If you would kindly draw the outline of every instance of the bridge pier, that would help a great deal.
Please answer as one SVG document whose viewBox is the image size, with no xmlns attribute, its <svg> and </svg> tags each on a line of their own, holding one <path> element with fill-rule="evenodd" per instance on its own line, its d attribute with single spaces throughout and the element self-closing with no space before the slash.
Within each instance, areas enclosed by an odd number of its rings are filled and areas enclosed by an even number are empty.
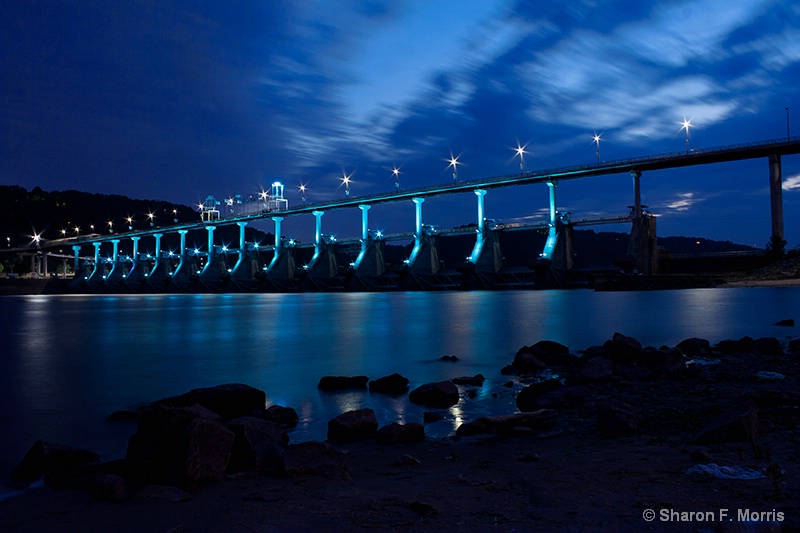
<svg viewBox="0 0 800 533">
<path fill-rule="evenodd" d="M 149 273 L 144 273 L 147 279 L 147 283 L 152 287 L 158 289 L 162 289 L 169 280 L 170 270 L 169 266 L 162 256 L 161 241 L 163 234 L 159 233 L 154 234 L 155 240 L 155 244 L 154 263 L 152 268 Z"/>
<path fill-rule="evenodd" d="M 137 288 L 145 278 L 147 274 L 141 264 L 138 249 L 139 241 L 142 237 L 136 236 L 131 237 L 132 243 L 132 265 L 125 278 L 125 284 L 133 288 Z"/>
<path fill-rule="evenodd" d="M 182 284 L 191 280 L 194 273 L 192 267 L 192 261 L 188 256 L 186 249 L 186 235 L 189 230 L 178 230 L 180 237 L 180 249 L 179 262 L 178 266 L 173 274 L 172 279 L 174 283 Z"/>
<path fill-rule="evenodd" d="M 104 277 L 104 269 L 101 264 L 100 259 L 99 251 L 101 244 L 100 242 L 91 242 L 95 249 L 94 252 L 94 267 L 92 271 L 87 280 L 87 284 L 91 286 L 96 286 L 100 285 L 103 281 Z"/>
<path fill-rule="evenodd" d="M 335 277 L 339 273 L 339 269 L 336 263 L 336 255 L 333 249 L 335 244 L 331 241 L 326 241 L 322 233 L 322 216 L 326 211 L 311 211 L 316 218 L 316 230 L 314 236 L 314 255 L 305 269 L 312 281 L 316 278 L 325 280 L 329 280 Z"/>
<path fill-rule="evenodd" d="M 267 279 L 282 282 L 295 278 L 295 266 L 294 247 L 291 240 L 288 246 L 284 246 L 281 230 L 281 223 L 284 217 L 271 217 L 275 224 L 275 232 L 274 255 L 267 269 Z"/>
<path fill-rule="evenodd" d="M 106 284 L 114 286 L 119 284 L 125 279 L 125 270 L 120 260 L 119 253 L 119 247 L 120 239 L 114 239 L 111 241 L 113 246 L 112 259 L 112 266 L 110 272 L 105 277 Z"/>
<path fill-rule="evenodd" d="M 784 242 L 784 224 L 782 194 L 782 169 L 781 156 L 778 154 L 769 155 L 770 204 L 771 208 L 771 220 L 772 242 Z"/>
<path fill-rule="evenodd" d="M 415 205 L 416 220 L 414 237 L 415 241 L 411 254 L 406 264 L 411 272 L 415 274 L 436 274 L 440 268 L 437 245 L 437 237 L 432 227 L 423 225 L 422 220 L 422 205 L 426 198 L 416 197 L 411 199 Z"/>
<path fill-rule="evenodd" d="M 476 241 L 468 261 L 475 268 L 482 271 L 491 272 L 498 272 L 502 267 L 502 254 L 500 249 L 500 245 L 497 233 L 493 231 L 487 231 L 484 214 L 485 210 L 484 201 L 487 191 L 482 189 L 477 189 L 473 191 L 477 197 L 478 209 L 478 217 L 476 233 Z"/>
<path fill-rule="evenodd" d="M 632 170 L 630 174 L 633 180 L 634 196 L 634 201 L 631 232 L 628 244 L 626 266 L 638 273 L 646 275 L 657 274 L 658 266 L 656 228 L 656 218 L 650 215 L 644 215 L 642 206 L 640 180 L 642 173 L 638 170 Z"/>
<path fill-rule="evenodd" d="M 368 211 L 371 206 L 362 204 L 358 206 L 362 213 L 362 219 L 361 248 L 356 260 L 353 265 L 353 269 L 358 276 L 363 276 L 371 278 L 376 278 L 382 276 L 386 271 L 386 266 L 384 256 L 384 241 L 380 238 L 379 234 L 371 235 L 368 228 Z"/>
<path fill-rule="evenodd" d="M 199 280 L 205 284 L 210 284 L 215 285 L 222 281 L 223 277 L 228 276 L 227 264 L 225 254 L 220 254 L 216 249 L 213 236 L 216 226 L 207 224 L 206 229 L 208 232 L 208 250 L 207 261 L 203 269 L 199 274 Z"/>
<path fill-rule="evenodd" d="M 258 260 L 255 251 L 255 242 L 252 248 L 248 248 L 245 239 L 245 228 L 248 222 L 237 222 L 240 228 L 239 257 L 231 272 L 231 279 L 238 284 L 241 288 L 250 290 L 255 288 L 256 275 L 259 271 Z"/>
</svg>

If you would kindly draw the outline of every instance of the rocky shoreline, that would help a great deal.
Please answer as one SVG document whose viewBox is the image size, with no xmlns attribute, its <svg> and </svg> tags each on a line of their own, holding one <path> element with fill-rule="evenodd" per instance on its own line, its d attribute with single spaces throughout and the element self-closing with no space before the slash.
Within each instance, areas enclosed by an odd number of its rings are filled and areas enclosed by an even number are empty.
<svg viewBox="0 0 800 533">
<path fill-rule="evenodd" d="M 125 459 L 100 464 L 96 453 L 39 441 L 15 470 L 14 478 L 21 486 L 43 477 L 47 486 L 0 503 L 0 531 L 80 531 L 91 528 L 120 531 L 353 531 L 368 530 L 436 531 L 451 529 L 517 531 L 609 531 L 628 530 L 789 531 L 799 527 L 800 445 L 800 338 L 787 341 L 775 338 L 726 340 L 713 344 L 703 339 L 687 339 L 673 347 L 643 347 L 637 340 L 618 333 L 601 346 L 589 347 L 576 354 L 550 340 L 523 347 L 501 372 L 515 396 L 517 412 L 462 421 L 455 434 L 441 440 L 425 437 L 425 425 L 436 423 L 438 413 L 474 399 L 484 376 L 465 376 L 408 390 L 408 380 L 398 373 L 369 381 L 367 376 L 322 376 L 319 387 L 330 392 L 370 391 L 427 406 L 424 420 L 399 421 L 380 427 L 371 409 L 344 412 L 329 422 L 327 442 L 290 443 L 287 431 L 298 421 L 293 407 L 265 406 L 266 393 L 242 384 L 222 385 L 156 401 L 137 412 L 117 412 L 113 416 L 138 420 Z"/>
</svg>

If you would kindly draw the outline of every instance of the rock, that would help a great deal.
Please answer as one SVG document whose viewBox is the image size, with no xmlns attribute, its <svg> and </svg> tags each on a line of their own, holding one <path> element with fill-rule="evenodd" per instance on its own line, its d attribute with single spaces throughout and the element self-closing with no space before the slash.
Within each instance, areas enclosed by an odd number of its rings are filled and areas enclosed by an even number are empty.
<svg viewBox="0 0 800 533">
<path fill-rule="evenodd" d="M 366 389 L 369 378 L 366 376 L 323 376 L 320 380 L 318 386 L 319 390 L 328 391 L 355 390 Z"/>
<path fill-rule="evenodd" d="M 459 400 L 459 392 L 457 387 L 451 380 L 424 384 L 409 392 L 409 400 L 414 403 L 424 405 L 430 407 L 448 407 L 457 404 Z"/>
<path fill-rule="evenodd" d="M 614 333 L 611 340 L 605 342 L 603 346 L 605 350 L 605 356 L 612 360 L 615 364 L 632 365 L 641 358 L 643 352 L 642 345 L 636 339 L 624 335 L 620 333 Z"/>
<path fill-rule="evenodd" d="M 440 357 L 439 361 L 452 362 L 458 362 L 459 360 L 460 359 L 456 356 L 452 355 L 447 355 Z"/>
<path fill-rule="evenodd" d="M 530 352 L 537 352 L 546 355 L 543 351 L 532 347 L 523 347 L 516 354 L 511 366 L 519 373 L 533 373 L 538 372 L 546 368 L 547 366 L 536 354 Z"/>
<path fill-rule="evenodd" d="M 203 418 L 196 418 L 189 423 L 187 428 L 188 438 L 184 471 L 187 478 L 191 481 L 220 481 L 225 475 L 230 458 L 235 434 L 216 421 Z"/>
<path fill-rule="evenodd" d="M 402 456 L 392 463 L 395 466 L 415 466 L 421 464 L 420 460 L 408 454 L 403 454 Z"/>
<path fill-rule="evenodd" d="M 572 366 L 577 363 L 578 357 L 570 353 L 568 347 L 555 341 L 543 340 L 536 343 L 531 347 L 537 350 L 534 354 L 547 366 L 558 366 L 567 367 Z"/>
<path fill-rule="evenodd" d="M 12 480 L 16 483 L 26 484 L 37 480 L 46 474 L 57 474 L 81 466 L 99 462 L 100 456 L 96 453 L 63 444 L 39 440 L 32 445 L 19 465 L 12 470 Z"/>
<path fill-rule="evenodd" d="M 226 425 L 235 435 L 227 470 L 230 473 L 249 471 L 262 471 L 273 470 L 281 467 L 282 456 L 289 441 L 288 433 L 274 422 L 254 417 L 241 417 L 229 421 Z"/>
<path fill-rule="evenodd" d="M 477 386 L 479 387 L 483 385 L 485 378 L 481 373 L 471 377 L 467 376 L 459 377 L 452 380 L 454 384 L 458 385 Z"/>
<path fill-rule="evenodd" d="M 219 415 L 199 405 L 184 407 L 170 407 L 156 403 L 142 410 L 136 433 L 130 438 L 126 458 L 132 476 L 138 483 L 156 483 L 178 485 L 194 481 L 210 481 L 222 479 L 228 464 L 235 434 L 223 426 Z"/>
<path fill-rule="evenodd" d="M 612 399 L 598 409 L 597 416 L 597 430 L 602 436 L 612 437 L 633 434 L 638 428 L 638 418 L 633 411 L 631 406 L 623 402 Z"/>
<path fill-rule="evenodd" d="M 215 413 L 225 420 L 243 416 L 247 416 L 264 409 L 266 402 L 266 393 L 260 390 L 244 384 L 226 384 L 213 387 L 194 389 L 182 395 L 159 400 L 153 403 L 170 407 L 187 407 L 197 404 Z"/>
<path fill-rule="evenodd" d="M 800 339 L 794 339 L 789 341 L 787 349 L 789 353 L 797 354 L 800 353 Z"/>
<path fill-rule="evenodd" d="M 178 487 L 158 485 L 147 485 L 137 491 L 137 496 L 139 497 L 155 499 L 176 503 L 190 500 L 191 496 L 186 492 Z"/>
<path fill-rule="evenodd" d="M 520 391 L 516 399 L 516 404 L 518 409 L 523 412 L 535 411 L 543 408 L 566 407 L 579 404 L 583 402 L 583 397 L 581 393 L 573 387 L 567 387 L 557 379 L 549 379 L 547 380 L 529 385 Z"/>
<path fill-rule="evenodd" d="M 756 343 L 750 336 L 745 336 L 738 340 L 724 340 L 719 342 L 716 346 L 716 350 L 725 354 L 744 354 L 752 352 L 756 349 Z"/>
<path fill-rule="evenodd" d="M 754 341 L 754 348 L 756 352 L 762 355 L 777 356 L 784 355 L 783 349 L 779 340 L 773 337 L 767 337 L 765 338 L 760 338 Z"/>
<path fill-rule="evenodd" d="M 125 479 L 120 476 L 112 474 L 99 474 L 94 477 L 92 490 L 93 494 L 96 499 L 118 503 L 129 499 L 131 495 L 130 489 Z"/>
<path fill-rule="evenodd" d="M 332 419 L 328 423 L 328 429 L 327 436 L 329 440 L 340 442 L 350 442 L 375 437 L 378 429 L 378 423 L 373 410 L 366 407 L 365 409 L 353 410 L 343 413 Z"/>
<path fill-rule="evenodd" d="M 501 370 L 501 374 L 504 375 L 516 375 L 519 373 L 517 369 L 512 365 L 505 365 Z"/>
<path fill-rule="evenodd" d="M 395 373 L 388 376 L 385 376 L 369 382 L 369 390 L 372 392 L 393 395 L 397 395 L 404 394 L 408 389 L 409 380 L 403 376 L 397 373 Z"/>
<path fill-rule="evenodd" d="M 457 436 L 463 437 L 481 434 L 485 434 L 495 432 L 499 434 L 505 434 L 510 433 L 518 428 L 537 429 L 541 429 L 553 425 L 557 418 L 557 412 L 549 409 L 543 409 L 529 413 L 519 413 L 505 416 L 489 417 L 482 417 L 472 421 L 461 424 L 456 431 Z"/>
<path fill-rule="evenodd" d="M 264 414 L 264 418 L 269 421 L 273 422 L 287 428 L 295 428 L 299 420 L 298 414 L 294 408 L 276 405 L 272 405 L 267 408 Z"/>
<path fill-rule="evenodd" d="M 732 442 L 751 441 L 757 437 L 759 425 L 756 406 L 751 404 L 722 414 L 705 426 L 694 438 L 694 442 L 701 444 L 714 444 L 726 442 Z"/>
<path fill-rule="evenodd" d="M 794 327 L 795 325 L 795 320 L 793 319 L 785 319 L 779 321 L 775 323 L 775 325 L 789 327 Z"/>
<path fill-rule="evenodd" d="M 676 347 L 680 349 L 686 356 L 694 357 L 703 353 L 707 353 L 710 349 L 710 342 L 705 339 L 692 337 L 684 340 L 677 344 Z"/>
<path fill-rule="evenodd" d="M 794 391 L 762 390 L 749 395 L 744 399 L 754 402 L 757 407 L 778 407 L 782 406 L 793 407 L 800 407 L 800 392 Z"/>
<path fill-rule="evenodd" d="M 350 475 L 342 453 L 338 451 L 328 444 L 315 441 L 309 441 L 288 446 L 283 456 L 284 470 L 288 476 L 300 476 L 311 475 L 329 478 L 350 479 Z"/>
<path fill-rule="evenodd" d="M 423 419 L 424 423 L 431 423 L 439 421 L 445 418 L 441 414 L 428 411 L 423 412 Z"/>
<path fill-rule="evenodd" d="M 681 372 L 686 369 L 686 359 L 681 349 L 677 348 L 670 348 L 644 352 L 641 363 L 653 373 L 658 374 L 673 375 Z"/>
<path fill-rule="evenodd" d="M 420 442 L 425 440 L 424 428 L 421 424 L 412 422 L 404 424 L 395 422 L 380 428 L 377 433 L 377 442 L 385 444 L 406 444 Z"/>
<path fill-rule="evenodd" d="M 578 366 L 578 372 L 581 377 L 590 380 L 599 380 L 611 378 L 613 375 L 613 362 L 607 358 L 602 356 L 598 356 L 587 359 L 582 358 Z"/>
</svg>

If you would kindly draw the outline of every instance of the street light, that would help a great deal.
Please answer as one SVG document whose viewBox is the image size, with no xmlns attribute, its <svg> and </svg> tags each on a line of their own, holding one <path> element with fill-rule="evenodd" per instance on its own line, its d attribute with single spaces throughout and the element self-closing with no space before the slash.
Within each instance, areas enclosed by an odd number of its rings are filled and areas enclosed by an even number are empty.
<svg viewBox="0 0 800 533">
<path fill-rule="evenodd" d="M 397 167 L 393 165 L 392 173 L 394 177 L 396 190 L 399 190 L 399 176 L 401 173 L 398 167 Z"/>
<path fill-rule="evenodd" d="M 133 220 L 131 216 L 128 216 L 126 219 L 128 223 L 129 230 L 131 230 L 133 229 L 132 224 Z"/>
<path fill-rule="evenodd" d="M 154 225 L 154 213 L 150 212 L 148 212 L 147 216 L 149 219 L 149 224 L 152 228 Z"/>
<path fill-rule="evenodd" d="M 108 230 L 110 234 L 113 234 L 113 223 L 110 219 L 107 223 L 108 225 Z"/>
<path fill-rule="evenodd" d="M 683 122 L 679 123 L 681 126 L 681 131 L 685 131 L 685 137 L 686 153 L 688 156 L 689 150 L 689 129 L 694 126 L 691 122 L 692 118 L 687 120 L 684 115 Z"/>
<path fill-rule="evenodd" d="M 305 184 L 300 183 L 302 184 L 299 186 L 299 190 L 301 195 L 302 203 L 305 204 L 306 202 L 306 188 Z"/>
<path fill-rule="evenodd" d="M 453 184 L 457 183 L 457 176 L 458 178 L 457 170 L 457 166 L 464 163 L 458 162 L 458 158 L 462 156 L 460 153 L 458 157 L 453 155 L 452 151 L 450 151 L 450 158 L 444 160 L 448 162 L 447 168 L 452 167 L 453 171 Z"/>
<path fill-rule="evenodd" d="M 519 163 L 520 169 L 521 174 L 524 166 L 524 155 L 528 152 L 524 149 L 527 147 L 528 143 L 524 145 L 520 145 L 518 140 L 516 148 L 511 148 L 516 152 L 514 157 L 519 157 L 520 161 Z"/>
<path fill-rule="evenodd" d="M 355 173 L 353 171 L 351 174 L 347 175 L 343 169 L 342 174 L 343 172 L 343 177 L 339 179 L 341 179 L 342 183 L 345 187 L 345 191 L 346 197 L 350 195 L 349 183 L 350 185 L 352 175 Z"/>
<path fill-rule="evenodd" d="M 602 133 L 601 134 L 597 134 L 595 130 L 593 137 L 593 141 L 596 145 L 596 158 L 597 164 L 599 167 L 600 161 L 600 144 Z"/>
<path fill-rule="evenodd" d="M 173 219 L 174 223 L 177 223 L 178 221 L 177 213 L 177 209 L 173 209 Z"/>
</svg>

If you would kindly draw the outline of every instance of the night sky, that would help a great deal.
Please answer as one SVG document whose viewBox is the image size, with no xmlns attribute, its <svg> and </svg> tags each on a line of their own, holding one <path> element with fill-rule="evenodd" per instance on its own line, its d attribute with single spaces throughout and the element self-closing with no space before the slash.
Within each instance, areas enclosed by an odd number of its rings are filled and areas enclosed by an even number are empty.
<svg viewBox="0 0 800 533">
<path fill-rule="evenodd" d="M 800 133 L 800 6 L 795 0 L 586 1 L 421 0 L 349 1 L 192 1 L 15 0 L 4 3 L 0 24 L 0 184 L 55 190 L 72 189 L 193 205 L 211 193 L 218 198 L 258 192 L 278 178 L 285 182 L 290 203 L 300 203 L 299 185 L 306 184 L 309 203 L 345 196 L 340 177 L 352 173 L 352 196 L 394 190 L 393 165 L 399 167 L 401 189 L 452 181 L 449 155 L 459 156 L 458 179 L 465 180 L 519 172 L 518 144 L 525 147 L 525 171 L 595 163 L 594 133 L 601 135 L 600 158 L 605 161 L 686 150 L 684 119 L 690 120 L 690 150 L 781 138 Z M 643 202 L 658 215 L 658 234 L 705 237 L 764 247 L 771 234 L 766 159 L 645 174 L 642 178 Z M 632 200 L 631 178 L 628 174 L 560 183 L 557 208 L 578 218 L 625 215 Z M 548 207 L 547 186 L 533 185 L 492 191 L 486 196 L 486 216 L 504 222 L 545 221 Z M 476 221 L 474 194 L 429 199 L 424 205 L 424 221 L 445 228 Z M 785 225 L 789 249 L 800 245 L 800 155 L 783 158 Z M 373 207 L 369 226 L 389 232 L 414 231 L 414 205 L 408 202 Z M 324 231 L 351 238 L 359 235 L 360 210 L 330 212 L 323 220 Z M 309 240 L 315 219 L 307 215 L 284 221 L 283 234 Z M 598 231 L 629 231 L 625 225 L 596 227 Z"/>
</svg>

